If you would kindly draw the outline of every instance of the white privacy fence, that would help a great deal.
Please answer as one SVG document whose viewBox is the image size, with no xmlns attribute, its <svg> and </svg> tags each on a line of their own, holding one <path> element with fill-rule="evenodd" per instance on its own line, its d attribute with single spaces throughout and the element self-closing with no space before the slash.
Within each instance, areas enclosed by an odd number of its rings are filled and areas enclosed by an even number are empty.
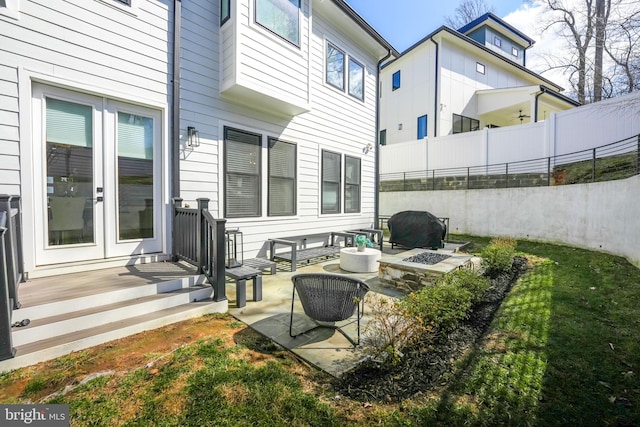
<svg viewBox="0 0 640 427">
<path fill-rule="evenodd" d="M 523 162 L 573 153 L 606 145 L 640 133 L 640 92 L 558 113 L 552 113 L 549 119 L 543 122 L 499 128 L 489 129 L 440 137 L 404 142 L 380 147 L 380 172 L 381 176 L 407 172 L 424 172 L 430 170 L 450 169 Z M 539 162 L 535 162 L 535 169 L 539 169 Z M 527 172 L 543 172 L 538 170 L 527 170 Z"/>
</svg>

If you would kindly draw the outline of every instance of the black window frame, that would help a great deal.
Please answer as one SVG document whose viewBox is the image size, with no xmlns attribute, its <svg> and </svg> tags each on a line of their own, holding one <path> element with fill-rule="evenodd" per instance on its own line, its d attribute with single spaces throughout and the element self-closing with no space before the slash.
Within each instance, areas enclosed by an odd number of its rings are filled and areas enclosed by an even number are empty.
<svg viewBox="0 0 640 427">
<path fill-rule="evenodd" d="M 486 69 L 485 65 L 479 62 L 476 62 L 476 72 L 481 74 L 484 75 L 486 74 Z"/>
<path fill-rule="evenodd" d="M 231 0 L 221 0 L 220 3 L 220 26 L 221 26 L 230 19 L 231 13 Z M 226 14 L 225 11 L 225 7 L 223 6 L 226 6 Z"/>
<path fill-rule="evenodd" d="M 363 102 L 365 98 L 365 66 L 361 63 L 353 58 L 354 57 L 349 56 L 347 63 L 348 63 L 347 78 L 347 90 L 349 95 Z M 352 90 L 352 73 L 351 75 L 352 67 L 352 63 L 356 64 L 360 67 L 361 89 L 361 95 L 354 94 Z"/>
<path fill-rule="evenodd" d="M 502 47 L 502 41 L 500 37 L 494 36 L 494 45 L 498 47 Z"/>
<path fill-rule="evenodd" d="M 268 166 L 267 179 L 268 183 L 267 210 L 267 216 L 295 216 L 297 213 L 297 144 L 274 137 L 268 137 Z M 277 177 L 273 175 L 272 158 L 273 148 L 276 144 L 285 144 L 293 146 L 293 157 L 292 161 L 293 165 L 293 177 L 279 176 Z M 291 202 L 292 210 L 288 212 L 283 211 L 276 213 L 272 212 L 273 207 L 272 198 L 276 192 L 272 190 L 272 178 L 283 179 L 292 181 L 292 185 L 293 189 Z"/>
<path fill-rule="evenodd" d="M 361 212 L 362 186 L 362 163 L 361 158 L 353 156 L 345 155 L 344 160 L 345 165 L 344 170 L 344 213 L 357 213 Z M 349 161 L 356 162 L 358 171 L 357 176 L 357 182 L 348 182 L 348 176 Z M 348 203 L 351 199 L 349 197 L 352 189 L 357 189 L 357 207 L 349 209 L 348 207 Z"/>
<path fill-rule="evenodd" d="M 345 90 L 345 74 L 347 64 L 346 60 L 347 56 L 345 52 L 334 44 L 330 42 L 327 42 L 326 54 L 325 65 L 325 82 L 331 86 L 341 91 Z M 342 55 L 341 86 L 339 86 L 330 81 L 329 80 L 329 72 L 328 68 L 329 64 L 329 49 L 332 49 Z"/>
<path fill-rule="evenodd" d="M 342 183 L 342 157 L 340 153 L 335 152 L 328 150 L 322 150 L 321 153 L 321 214 L 340 214 L 342 201 L 341 195 Z M 325 177 L 325 155 L 329 154 L 337 157 L 338 162 L 337 175 L 338 181 L 328 181 Z M 329 210 L 325 209 L 325 182 L 330 183 L 336 186 L 336 206 L 335 210 Z"/>
<path fill-rule="evenodd" d="M 270 0 L 254 0 L 254 22 L 261 27 L 280 38 L 286 42 L 300 49 L 301 43 L 301 21 L 300 16 L 301 4 L 301 0 L 296 0 L 297 4 L 298 13 L 297 14 L 297 26 L 296 39 L 294 40 L 289 39 L 288 37 L 278 32 L 265 23 L 259 21 L 258 16 L 258 9 L 259 11 L 258 3 L 261 1 L 272 1 Z M 292 0 L 284 0 L 292 3 Z"/>
<path fill-rule="evenodd" d="M 394 91 L 400 88 L 401 86 L 401 71 L 399 70 L 392 74 L 392 91 Z"/>
<path fill-rule="evenodd" d="M 516 57 L 519 57 L 519 49 L 515 47 L 512 47 L 512 55 Z"/>
<path fill-rule="evenodd" d="M 224 181 L 223 185 L 224 191 L 224 214 L 225 218 L 241 218 L 262 217 L 262 165 L 261 160 L 262 144 L 262 135 L 253 132 L 249 132 L 241 129 L 225 126 L 224 129 L 223 166 L 224 170 Z M 230 131 L 236 132 L 244 135 L 248 138 L 255 138 L 255 142 L 249 144 L 257 146 L 256 167 L 257 173 L 252 174 L 229 171 L 229 143 L 250 143 L 242 141 L 229 139 L 229 135 Z M 255 210 L 253 214 L 239 213 L 230 211 L 230 199 L 229 178 L 232 176 L 242 176 L 257 177 L 257 194 L 253 196 L 253 200 L 255 200 Z M 248 199 L 252 197 L 246 197 Z"/>
<path fill-rule="evenodd" d="M 379 135 L 379 145 L 382 146 L 386 146 L 387 134 L 386 129 L 381 129 Z"/>
<path fill-rule="evenodd" d="M 479 120 L 453 113 L 452 116 L 452 133 L 454 134 L 470 132 L 480 130 L 480 124 Z M 456 129 L 456 124 L 460 123 L 459 127 L 460 128 Z"/>
<path fill-rule="evenodd" d="M 428 115 L 424 114 L 426 115 L 419 116 L 417 119 L 417 139 L 419 140 L 424 138 L 428 136 Z M 420 131 L 421 129 L 421 119 L 423 119 L 424 125 L 424 132 L 422 136 Z"/>
</svg>

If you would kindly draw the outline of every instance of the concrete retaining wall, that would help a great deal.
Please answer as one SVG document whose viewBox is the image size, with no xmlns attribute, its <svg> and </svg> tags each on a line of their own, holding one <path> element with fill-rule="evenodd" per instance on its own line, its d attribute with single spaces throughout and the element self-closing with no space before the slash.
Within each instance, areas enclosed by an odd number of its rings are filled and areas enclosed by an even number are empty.
<svg viewBox="0 0 640 427">
<path fill-rule="evenodd" d="M 380 215 L 391 215 L 402 210 L 426 210 L 437 216 L 450 218 L 450 231 L 454 233 L 464 233 L 487 236 L 508 236 L 563 244 L 601 251 L 622 256 L 640 268 L 640 175 L 628 179 L 588 184 L 581 184 L 547 187 L 473 190 L 380 192 Z"/>
</svg>

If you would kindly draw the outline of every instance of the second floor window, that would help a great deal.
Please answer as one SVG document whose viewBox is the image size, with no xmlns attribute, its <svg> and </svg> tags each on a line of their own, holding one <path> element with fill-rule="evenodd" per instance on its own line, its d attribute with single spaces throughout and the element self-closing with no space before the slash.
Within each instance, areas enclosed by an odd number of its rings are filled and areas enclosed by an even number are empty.
<svg viewBox="0 0 640 427">
<path fill-rule="evenodd" d="M 344 90 L 345 53 L 328 42 L 327 47 L 326 72 L 326 82 L 340 90 Z"/>
<path fill-rule="evenodd" d="M 384 146 L 386 145 L 386 129 L 382 129 L 384 130 L 380 130 L 379 139 L 379 145 Z"/>
<path fill-rule="evenodd" d="M 427 115 L 422 116 L 418 117 L 417 122 L 417 139 L 422 139 L 426 137 L 427 135 Z"/>
<path fill-rule="evenodd" d="M 398 72 L 393 73 L 392 80 L 392 90 L 395 90 L 400 88 L 401 82 L 401 75 L 400 71 L 396 71 Z"/>
<path fill-rule="evenodd" d="M 351 58 L 349 60 L 349 69 L 348 88 L 349 94 L 360 100 L 364 100 L 364 67 L 359 63 Z"/>
<path fill-rule="evenodd" d="M 255 0 L 255 22 L 281 37 L 297 46 L 300 46 L 299 36 L 300 38 L 300 19 L 299 14 L 300 4 L 300 0 Z"/>
</svg>

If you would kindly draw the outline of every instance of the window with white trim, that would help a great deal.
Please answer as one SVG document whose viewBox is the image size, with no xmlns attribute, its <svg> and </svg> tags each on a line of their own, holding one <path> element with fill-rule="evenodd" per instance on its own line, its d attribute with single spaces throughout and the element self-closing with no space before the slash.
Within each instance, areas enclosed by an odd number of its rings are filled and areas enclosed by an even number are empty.
<svg viewBox="0 0 640 427">
<path fill-rule="evenodd" d="M 321 214 L 328 214 L 340 213 L 341 201 L 340 195 L 341 189 L 341 155 L 330 151 L 322 150 L 321 161 L 322 174 L 321 179 Z"/>
<path fill-rule="evenodd" d="M 476 65 L 476 71 L 479 73 L 484 75 L 485 73 L 485 65 L 481 63 L 477 62 Z"/>
<path fill-rule="evenodd" d="M 288 142 L 282 141 L 276 138 L 268 138 L 268 206 L 267 210 L 269 216 L 275 216 L 296 215 L 296 193 L 297 189 L 296 176 L 296 145 Z"/>
<path fill-rule="evenodd" d="M 265 28 L 282 38 L 295 45 L 300 47 L 300 0 L 255 0 L 255 22 Z"/>
<path fill-rule="evenodd" d="M 325 72 L 325 82 L 338 90 L 345 92 L 358 99 L 364 102 L 365 66 L 329 41 L 326 45 Z"/>
<path fill-rule="evenodd" d="M 352 58 L 349 58 L 349 67 L 348 90 L 349 94 L 354 97 L 360 100 L 364 100 L 364 66 L 359 63 Z"/>
<path fill-rule="evenodd" d="M 344 213 L 355 213 L 360 212 L 361 208 L 361 159 L 356 157 L 345 155 L 344 186 Z"/>
<path fill-rule="evenodd" d="M 224 172 L 225 176 L 224 189 L 224 213 L 226 218 L 249 217 L 256 217 L 261 215 L 261 135 L 231 128 L 224 127 Z"/>
<path fill-rule="evenodd" d="M 516 47 L 512 47 L 512 55 L 516 57 L 520 56 L 519 55 L 519 51 Z"/>
</svg>

